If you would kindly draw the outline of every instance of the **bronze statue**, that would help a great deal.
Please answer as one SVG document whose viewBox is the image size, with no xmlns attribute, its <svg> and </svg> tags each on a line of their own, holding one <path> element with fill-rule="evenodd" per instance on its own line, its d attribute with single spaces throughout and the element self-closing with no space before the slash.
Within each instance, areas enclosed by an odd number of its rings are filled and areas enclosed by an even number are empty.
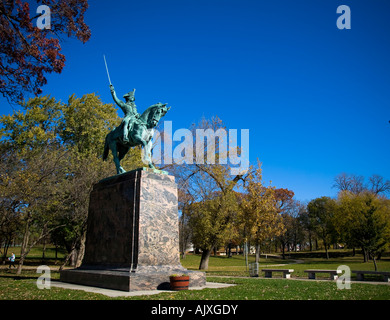
<svg viewBox="0 0 390 320">
<path fill-rule="evenodd" d="M 117 174 L 127 172 L 121 167 L 120 162 L 132 146 L 141 145 L 144 149 L 145 160 L 147 161 L 150 168 L 155 168 L 151 159 L 152 140 L 153 134 L 153 128 L 156 127 L 161 118 L 166 114 L 170 107 L 166 107 L 167 104 L 158 103 L 151 106 L 142 113 L 142 115 L 139 115 L 136 108 L 134 95 L 135 89 L 124 95 L 126 102 L 119 100 L 116 95 L 113 85 L 110 82 L 110 89 L 115 102 L 123 111 L 125 115 L 120 125 L 107 134 L 104 147 L 103 160 L 106 160 L 110 149 L 114 158 L 114 162 L 116 166 Z"/>
<path fill-rule="evenodd" d="M 134 104 L 135 99 L 134 95 L 135 93 L 135 89 L 134 89 L 123 96 L 124 99 L 125 97 L 126 102 L 124 102 L 118 99 L 115 92 L 114 86 L 110 83 L 110 90 L 113 98 L 116 104 L 121 108 L 125 115 L 125 116 L 122 121 L 123 121 L 123 139 L 122 137 L 123 142 L 129 142 L 128 137 L 128 133 L 129 129 L 131 130 L 136 119 L 138 119 L 140 115 L 138 114 L 135 103 Z"/>
</svg>

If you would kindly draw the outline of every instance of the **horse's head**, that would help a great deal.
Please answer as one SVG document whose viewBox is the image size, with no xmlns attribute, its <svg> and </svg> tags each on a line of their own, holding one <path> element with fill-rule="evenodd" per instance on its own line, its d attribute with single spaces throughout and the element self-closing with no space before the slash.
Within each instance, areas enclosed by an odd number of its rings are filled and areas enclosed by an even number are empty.
<svg viewBox="0 0 390 320">
<path fill-rule="evenodd" d="M 149 115 L 148 120 L 149 121 L 147 121 L 150 127 L 156 127 L 161 118 L 166 114 L 171 107 L 166 107 L 167 105 L 167 103 L 163 104 L 161 103 L 157 103 L 148 108 L 150 109 Z"/>
</svg>

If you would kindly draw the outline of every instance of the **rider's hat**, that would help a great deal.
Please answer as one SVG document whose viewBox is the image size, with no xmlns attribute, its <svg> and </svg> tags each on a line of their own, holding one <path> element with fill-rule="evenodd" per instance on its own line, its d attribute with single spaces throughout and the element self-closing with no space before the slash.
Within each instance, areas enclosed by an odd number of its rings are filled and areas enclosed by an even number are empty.
<svg viewBox="0 0 390 320">
<path fill-rule="evenodd" d="M 123 98 L 127 98 L 127 97 L 135 99 L 134 98 L 135 90 L 137 89 L 132 89 L 134 90 L 127 93 L 123 96 Z"/>
</svg>

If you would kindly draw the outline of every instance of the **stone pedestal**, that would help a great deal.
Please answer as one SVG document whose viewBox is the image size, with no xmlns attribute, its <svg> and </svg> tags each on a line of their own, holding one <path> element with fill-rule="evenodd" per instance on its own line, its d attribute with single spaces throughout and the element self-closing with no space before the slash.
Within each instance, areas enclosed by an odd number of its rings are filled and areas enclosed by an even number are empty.
<svg viewBox="0 0 390 320">
<path fill-rule="evenodd" d="M 80 268 L 61 271 L 60 281 L 127 291 L 165 289 L 169 289 L 169 275 L 174 274 L 181 274 L 185 273 L 190 275 L 190 286 L 204 286 L 206 281 L 204 272 L 186 270 L 180 264 L 179 241 L 177 189 L 173 176 L 157 173 L 150 169 L 142 168 L 136 170 L 105 179 L 96 184 L 91 192 L 88 219 L 86 244 L 84 259 Z"/>
</svg>

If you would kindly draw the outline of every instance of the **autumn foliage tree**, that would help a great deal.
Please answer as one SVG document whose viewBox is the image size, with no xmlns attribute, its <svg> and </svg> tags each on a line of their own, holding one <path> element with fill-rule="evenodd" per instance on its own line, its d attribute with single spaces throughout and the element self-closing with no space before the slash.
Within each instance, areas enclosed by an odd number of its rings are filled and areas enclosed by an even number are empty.
<svg viewBox="0 0 390 320">
<path fill-rule="evenodd" d="M 258 161 L 257 167 L 252 167 L 245 179 L 246 181 L 238 215 L 239 224 L 243 230 L 245 240 L 253 243 L 256 249 L 256 262 L 259 262 L 260 254 L 260 245 L 266 240 L 283 234 L 285 230 L 278 208 L 277 203 L 278 200 L 275 196 L 275 188 L 263 186 L 261 165 Z"/>
<path fill-rule="evenodd" d="M 203 145 L 197 146 L 204 149 L 203 155 L 206 159 L 203 163 L 199 163 L 199 149 L 197 149 L 195 141 L 190 140 L 186 149 L 187 158 L 192 160 L 192 164 L 175 164 L 168 168 L 170 169 L 177 179 L 180 197 L 179 202 L 183 216 L 182 220 L 186 220 L 191 230 L 191 240 L 194 246 L 202 250 L 202 255 L 199 269 L 203 270 L 208 268 L 209 258 L 212 252 L 231 238 L 234 234 L 234 221 L 238 209 L 236 196 L 238 188 L 238 182 L 242 181 L 244 175 L 231 175 L 231 164 L 222 164 L 220 160 L 226 156 L 219 152 L 220 142 L 216 143 L 215 147 L 212 146 L 212 142 L 207 140 Z M 226 129 L 219 117 L 215 117 L 210 120 L 203 119 L 191 128 L 194 137 L 197 129 L 205 130 L 209 129 L 216 133 L 219 129 Z M 215 164 L 207 163 L 207 155 L 209 149 L 212 149 L 217 160 Z"/>
<path fill-rule="evenodd" d="M 61 50 L 60 37 L 64 35 L 71 38 L 75 37 L 83 43 L 89 40 L 91 34 L 89 28 L 84 21 L 84 15 L 88 7 L 88 0 L 36 0 L 37 6 L 30 6 L 30 2 L 19 0 L 2 0 L 0 6 L 0 92 L 10 102 L 14 103 L 24 99 L 25 91 L 37 95 L 42 92 L 41 87 L 47 83 L 46 75 L 53 72 L 61 73 L 65 64 L 65 57 Z M 36 13 L 38 5 L 47 5 L 50 9 L 50 28 L 41 30 L 36 23 L 42 13 Z"/>
<path fill-rule="evenodd" d="M 93 184 L 101 179 L 115 174 L 114 165 L 101 159 L 105 135 L 120 122 L 116 109 L 110 104 L 105 104 L 94 94 L 87 94 L 80 98 L 71 95 L 67 103 L 60 102 L 49 96 L 36 97 L 20 104 L 21 110 L 9 115 L 0 116 L 0 225 L 3 229 L 4 223 L 18 217 L 19 228 L 18 233 L 21 237 L 21 251 L 17 273 L 20 273 L 26 256 L 34 245 L 46 237 L 56 235 L 57 242 L 68 250 L 67 261 L 80 262 L 83 254 L 89 198 Z M 134 149 L 125 159 L 126 167 L 130 170 L 142 165 L 139 149 Z M 0 232 L 0 241 L 13 230 L 8 228 L 4 234 Z"/>
</svg>

